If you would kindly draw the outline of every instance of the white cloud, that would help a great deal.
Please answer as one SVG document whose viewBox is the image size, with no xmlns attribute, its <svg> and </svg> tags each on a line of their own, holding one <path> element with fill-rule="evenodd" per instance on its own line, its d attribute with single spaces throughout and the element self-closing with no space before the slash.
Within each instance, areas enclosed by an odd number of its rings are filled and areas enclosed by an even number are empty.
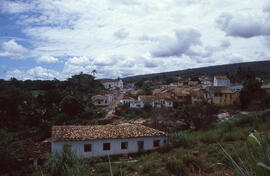
<svg viewBox="0 0 270 176">
<path fill-rule="evenodd" d="M 1 11 L 9 13 L 20 13 L 25 12 L 32 9 L 34 4 L 30 4 L 25 2 L 16 1 L 16 2 L 5 0 L 1 0 L 0 7 Z"/>
<path fill-rule="evenodd" d="M 2 46 L 2 51 L 0 51 L 0 56 L 8 56 L 15 59 L 19 59 L 23 58 L 28 51 L 28 50 L 19 44 L 13 39 L 3 43 Z"/>
<path fill-rule="evenodd" d="M 185 54 L 185 55 L 189 55 L 189 52 L 192 46 L 194 46 L 201 45 L 201 41 L 200 39 L 201 35 L 199 31 L 192 29 L 184 29 L 180 30 L 176 30 L 174 34 L 176 35 L 172 37 L 165 36 L 159 39 L 159 42 L 157 47 L 151 52 L 152 56 L 157 57 L 165 57 L 178 56 L 180 57 Z"/>
<path fill-rule="evenodd" d="M 21 29 L 22 33 L 27 36 L 31 49 L 26 49 L 14 40 L 9 41 L 9 47 L 2 48 L 0 55 L 18 58 L 22 58 L 26 55 L 35 59 L 40 63 L 58 62 L 63 63 L 63 69 L 58 71 L 58 78 L 64 78 L 81 72 L 89 73 L 96 68 L 98 72 L 97 77 L 112 77 L 155 72 L 178 70 L 187 68 L 228 63 L 230 59 L 235 62 L 237 57 L 245 61 L 257 60 L 255 52 L 264 53 L 270 56 L 269 45 L 269 37 L 260 37 L 267 34 L 269 14 L 269 0 L 264 0 L 256 2 L 251 0 L 242 1 L 238 3 L 232 0 L 221 1 L 207 0 L 170 0 L 153 2 L 153 0 L 117 0 L 113 1 L 107 0 L 92 1 L 82 0 L 57 0 L 13 1 L 1 0 L 0 12 L 9 15 Z"/>
<path fill-rule="evenodd" d="M 56 63 L 60 61 L 56 58 L 52 56 L 43 56 L 39 57 L 37 60 L 36 59 L 37 63 Z"/>
<path fill-rule="evenodd" d="M 218 27 L 226 33 L 226 35 L 230 36 L 248 38 L 259 36 L 270 35 L 270 25 L 269 23 L 270 17 L 269 17 L 262 15 L 249 15 L 243 14 L 245 15 L 239 14 L 233 14 L 235 15 L 229 14 L 222 14 L 216 20 Z"/>
<path fill-rule="evenodd" d="M 118 30 L 114 33 L 115 38 L 120 39 L 124 39 L 128 37 L 129 33 L 130 32 L 128 32 L 124 29 L 123 28 Z"/>
<path fill-rule="evenodd" d="M 59 78 L 59 72 L 58 72 L 54 70 L 48 69 L 38 66 L 33 68 L 32 68 L 28 70 L 24 71 L 16 69 L 12 71 L 8 71 L 6 74 L 6 78 L 8 79 L 12 77 L 14 77 L 21 80 L 25 80 L 29 79 L 34 80 L 51 80 L 55 78 Z"/>
</svg>

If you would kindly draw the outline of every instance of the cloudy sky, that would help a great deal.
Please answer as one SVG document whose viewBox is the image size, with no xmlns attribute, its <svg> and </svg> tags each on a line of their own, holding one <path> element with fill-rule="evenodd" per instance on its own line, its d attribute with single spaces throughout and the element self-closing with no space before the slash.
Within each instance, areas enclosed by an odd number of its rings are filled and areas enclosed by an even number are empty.
<svg viewBox="0 0 270 176">
<path fill-rule="evenodd" d="M 245 0 L 241 1 L 229 0 L 94 0 L 0 0 L 0 78 L 8 79 L 12 76 L 22 80 L 31 79 L 64 79 L 81 72 L 88 73 L 95 69 L 99 78 L 114 78 L 142 74 L 178 70 L 213 65 L 253 61 L 266 60 L 270 59 L 270 0 Z"/>
</svg>

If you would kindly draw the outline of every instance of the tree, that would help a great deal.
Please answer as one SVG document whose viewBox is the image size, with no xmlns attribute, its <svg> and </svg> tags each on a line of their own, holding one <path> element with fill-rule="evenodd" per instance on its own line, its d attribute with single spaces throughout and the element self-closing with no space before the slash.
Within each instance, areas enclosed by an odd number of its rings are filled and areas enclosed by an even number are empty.
<svg viewBox="0 0 270 176">
<path fill-rule="evenodd" d="M 135 85 L 137 88 L 142 88 L 144 84 L 144 80 L 140 80 L 136 82 Z"/>
<path fill-rule="evenodd" d="M 91 72 L 94 77 L 97 73 L 96 69 L 93 69 L 95 70 L 91 70 L 93 71 Z"/>
<path fill-rule="evenodd" d="M 63 99 L 60 104 L 61 110 L 61 111 L 69 116 L 69 117 L 74 116 L 83 111 L 83 107 L 80 103 L 75 97 L 71 96 L 67 96 L 64 98 Z"/>
<path fill-rule="evenodd" d="M 243 88 L 240 93 L 240 99 L 242 108 L 247 108 L 248 106 L 254 104 L 252 105 L 259 104 L 255 102 L 263 102 L 263 101 L 267 96 L 263 90 L 261 88 L 261 83 L 257 80 L 256 79 L 256 74 L 249 68 L 246 69 L 239 67 L 236 72 L 236 76 L 239 81 L 240 79 L 243 84 Z"/>
<path fill-rule="evenodd" d="M 173 115 L 175 118 L 183 120 L 187 125 L 188 128 L 192 128 L 193 127 L 198 130 L 201 129 L 205 129 L 207 128 L 218 119 L 217 118 L 215 115 L 218 111 L 217 107 L 214 106 L 214 105 L 206 103 L 201 103 L 203 104 L 185 104 L 181 106 L 180 106 L 175 110 L 174 111 L 174 115 Z"/>
</svg>

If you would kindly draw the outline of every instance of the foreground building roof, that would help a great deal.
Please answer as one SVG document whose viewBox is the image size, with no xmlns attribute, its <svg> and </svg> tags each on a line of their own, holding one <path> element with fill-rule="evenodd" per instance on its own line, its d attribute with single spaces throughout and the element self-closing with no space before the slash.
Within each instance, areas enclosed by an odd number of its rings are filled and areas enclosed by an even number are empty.
<svg viewBox="0 0 270 176">
<path fill-rule="evenodd" d="M 128 124 L 123 124 L 119 125 L 103 125 L 81 126 L 53 126 L 52 129 L 52 141 L 86 141 L 100 139 L 112 139 L 133 138 L 143 137 L 164 136 L 168 136 L 168 134 L 164 132 L 151 128 L 142 125 Z"/>
</svg>

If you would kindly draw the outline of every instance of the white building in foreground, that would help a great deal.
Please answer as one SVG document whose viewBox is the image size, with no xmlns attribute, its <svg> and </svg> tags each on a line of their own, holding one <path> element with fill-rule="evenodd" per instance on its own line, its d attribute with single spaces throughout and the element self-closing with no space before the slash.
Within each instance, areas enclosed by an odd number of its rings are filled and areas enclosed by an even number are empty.
<svg viewBox="0 0 270 176">
<path fill-rule="evenodd" d="M 63 151 L 63 147 L 70 147 L 75 153 L 78 157 L 87 158 L 104 156 L 111 155 L 117 155 L 140 152 L 149 150 L 153 150 L 166 145 L 168 138 L 168 134 L 164 132 L 151 128 L 142 125 L 124 124 L 119 125 L 105 125 L 83 126 L 52 126 L 52 152 L 59 151 Z"/>
</svg>

